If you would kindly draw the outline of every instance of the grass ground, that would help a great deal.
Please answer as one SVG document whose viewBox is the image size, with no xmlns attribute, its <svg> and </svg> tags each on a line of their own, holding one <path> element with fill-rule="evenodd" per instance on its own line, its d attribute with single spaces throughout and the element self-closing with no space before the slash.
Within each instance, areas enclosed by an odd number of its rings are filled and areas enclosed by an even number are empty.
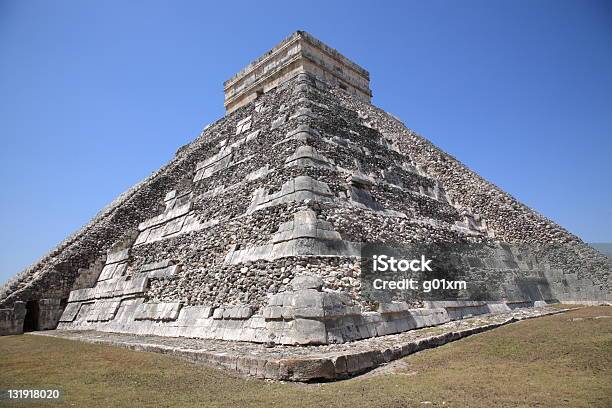
<svg viewBox="0 0 612 408">
<path fill-rule="evenodd" d="M 235 377 L 224 372 L 195 365 L 166 356 L 46 337 L 28 335 L 0 337 L 0 389 L 17 388 L 61 388 L 66 393 L 60 402 L 39 404 L 45 407 L 59 406 L 76 407 L 308 407 L 433 407 L 612 407 L 612 307 L 589 307 L 563 314 L 520 322 L 407 357 L 384 369 L 354 379 L 332 383 L 311 385 L 279 383 Z M 14 405 L 34 407 L 35 403 L 27 402 Z"/>
</svg>

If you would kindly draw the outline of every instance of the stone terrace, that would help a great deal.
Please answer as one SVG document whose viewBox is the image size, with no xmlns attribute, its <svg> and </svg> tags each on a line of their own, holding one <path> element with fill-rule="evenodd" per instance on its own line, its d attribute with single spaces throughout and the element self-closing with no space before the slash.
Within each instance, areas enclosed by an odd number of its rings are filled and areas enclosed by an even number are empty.
<svg viewBox="0 0 612 408">
<path fill-rule="evenodd" d="M 139 336 L 91 331 L 65 331 L 59 330 L 37 333 L 43 335 L 100 344 L 105 344 L 137 350 L 155 352 L 171 355 L 209 366 L 227 369 L 243 375 L 266 379 L 302 382 L 336 380 L 362 374 L 376 367 L 405 356 L 425 349 L 432 348 L 475 334 L 490 330 L 509 323 L 564 312 L 572 309 L 533 308 L 517 310 L 509 313 L 469 318 L 444 324 L 433 328 L 420 329 L 399 334 L 367 339 L 349 343 L 321 346 L 298 347 L 212 340 L 150 336 Z"/>
</svg>

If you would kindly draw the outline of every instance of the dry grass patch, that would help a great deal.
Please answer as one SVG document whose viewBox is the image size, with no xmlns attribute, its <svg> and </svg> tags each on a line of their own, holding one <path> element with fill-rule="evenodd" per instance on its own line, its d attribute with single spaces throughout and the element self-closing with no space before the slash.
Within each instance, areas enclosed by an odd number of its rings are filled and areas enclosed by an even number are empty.
<svg viewBox="0 0 612 408">
<path fill-rule="evenodd" d="M 28 335 L 0 337 L 0 388 L 62 388 L 66 394 L 60 403 L 46 403 L 39 406 L 112 407 L 349 407 L 495 407 L 598 407 L 612 407 L 612 307 L 589 307 L 563 314 L 520 322 L 407 357 L 384 374 L 319 385 L 284 384 L 236 377 L 224 372 L 195 365 L 167 356 L 53 338 Z M 33 403 L 14 405 L 34 407 Z"/>
</svg>

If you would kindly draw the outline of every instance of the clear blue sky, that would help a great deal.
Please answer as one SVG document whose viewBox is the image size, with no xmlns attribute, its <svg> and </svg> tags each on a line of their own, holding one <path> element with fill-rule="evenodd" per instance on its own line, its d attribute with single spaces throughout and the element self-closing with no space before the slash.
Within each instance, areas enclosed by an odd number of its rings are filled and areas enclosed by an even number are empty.
<svg viewBox="0 0 612 408">
<path fill-rule="evenodd" d="M 113 198 L 169 160 L 177 148 L 195 138 L 203 126 L 223 116 L 222 82 L 296 29 L 307 30 L 370 71 L 375 104 L 402 118 L 405 123 L 511 194 L 589 242 L 612 241 L 612 1 L 470 1 L 358 2 L 258 2 L 146 1 L 0 1 L 0 175 L 2 181 L 0 207 L 0 282 L 27 266 L 84 223 Z"/>
</svg>

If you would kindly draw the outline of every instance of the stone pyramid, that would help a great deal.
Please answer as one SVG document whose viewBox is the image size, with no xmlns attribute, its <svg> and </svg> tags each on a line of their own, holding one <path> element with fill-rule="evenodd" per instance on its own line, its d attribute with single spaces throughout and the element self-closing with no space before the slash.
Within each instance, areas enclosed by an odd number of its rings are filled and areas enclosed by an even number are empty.
<svg viewBox="0 0 612 408">
<path fill-rule="evenodd" d="M 368 72 L 305 32 L 297 31 L 224 84 L 227 115 L 206 128 L 193 142 L 180 148 L 169 163 L 113 201 L 89 223 L 3 287 L 0 298 L 0 332 L 4 334 L 47 329 L 93 329 L 101 331 L 297 345 L 340 343 L 443 323 L 469 315 L 492 313 L 551 302 L 610 302 L 610 260 L 561 227 L 517 201 L 403 125 L 400 120 L 372 105 Z M 365 296 L 364 250 L 377 245 L 433 244 L 437 243 L 479 245 L 475 253 L 459 255 L 457 274 L 487 291 L 484 296 L 468 288 L 450 298 L 428 299 L 418 296 L 378 301 Z"/>
</svg>

